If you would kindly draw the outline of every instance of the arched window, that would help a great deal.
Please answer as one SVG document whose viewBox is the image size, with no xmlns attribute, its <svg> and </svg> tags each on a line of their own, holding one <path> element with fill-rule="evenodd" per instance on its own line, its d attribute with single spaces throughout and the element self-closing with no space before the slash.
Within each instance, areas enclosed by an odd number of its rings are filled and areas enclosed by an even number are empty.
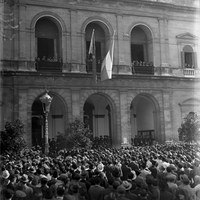
<svg viewBox="0 0 200 200">
<path fill-rule="evenodd" d="M 152 36 L 151 32 L 146 26 L 142 25 L 138 25 L 134 27 L 131 32 L 131 58 L 132 68 L 132 72 L 136 74 L 154 74 L 153 59 L 153 47 Z"/>
<path fill-rule="evenodd" d="M 43 17 L 37 21 L 35 29 L 36 49 L 36 56 L 37 54 L 36 61 L 36 69 L 40 71 L 60 71 L 62 62 L 61 55 L 61 38 L 59 29 L 57 25 L 54 21 L 54 20 L 48 17 Z"/>
<path fill-rule="evenodd" d="M 135 61 L 142 61 L 142 62 L 147 60 L 147 53 L 146 49 L 147 45 L 147 38 L 144 31 L 139 27 L 135 27 L 132 32 L 131 37 L 131 58 L 132 62 Z"/>
<path fill-rule="evenodd" d="M 189 69 L 194 69 L 198 68 L 197 63 L 197 49 L 198 43 L 197 45 L 198 38 L 194 35 L 190 33 L 184 33 L 176 36 L 177 39 L 178 49 L 180 51 L 179 55 L 181 55 L 179 62 L 182 68 L 185 69 L 186 67 L 186 72 L 188 68 L 190 72 L 195 70 L 191 70 Z"/>
<path fill-rule="evenodd" d="M 153 51 L 152 40 L 152 36 L 150 30 L 146 27 L 142 25 L 137 25 L 139 26 L 134 27 L 131 32 L 131 61 L 147 62 L 152 62 L 153 60 Z"/>
<path fill-rule="evenodd" d="M 195 62 L 196 56 L 194 51 L 193 53 L 193 49 L 190 45 L 186 45 L 183 47 L 182 56 L 182 66 L 185 68 L 190 68 L 194 69 L 195 67 Z"/>
<path fill-rule="evenodd" d="M 94 21 L 90 23 L 89 23 L 86 28 L 85 31 L 86 51 L 86 60 L 87 72 L 92 72 L 92 64 L 91 59 L 90 59 L 88 54 L 91 40 L 91 36 L 94 29 L 95 41 L 95 50 L 96 68 L 96 72 L 99 73 L 101 72 L 101 64 L 106 53 L 106 50 L 109 43 L 108 36 L 109 34 L 108 29 L 105 24 L 99 21 Z"/>
</svg>

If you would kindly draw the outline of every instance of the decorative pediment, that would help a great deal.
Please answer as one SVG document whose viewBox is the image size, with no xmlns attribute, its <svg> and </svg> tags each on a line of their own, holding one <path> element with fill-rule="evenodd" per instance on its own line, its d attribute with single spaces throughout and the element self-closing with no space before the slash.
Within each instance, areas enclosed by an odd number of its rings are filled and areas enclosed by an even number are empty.
<svg viewBox="0 0 200 200">
<path fill-rule="evenodd" d="M 184 33 L 176 36 L 177 39 L 186 40 L 197 40 L 198 39 L 197 36 L 196 36 L 192 34 L 187 32 L 188 33 Z"/>
<path fill-rule="evenodd" d="M 180 104 L 181 106 L 188 105 L 200 105 L 200 99 L 194 98 L 190 98 L 186 100 L 185 100 L 181 103 Z"/>
</svg>

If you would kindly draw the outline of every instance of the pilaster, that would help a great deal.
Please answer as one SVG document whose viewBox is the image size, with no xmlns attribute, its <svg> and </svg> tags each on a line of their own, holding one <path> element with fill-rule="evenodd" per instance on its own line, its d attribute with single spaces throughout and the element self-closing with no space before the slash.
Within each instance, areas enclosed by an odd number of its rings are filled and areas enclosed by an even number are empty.
<svg viewBox="0 0 200 200">
<path fill-rule="evenodd" d="M 163 108 L 164 114 L 165 130 L 165 138 L 162 138 L 162 142 L 163 141 L 171 140 L 173 138 L 172 123 L 171 106 L 170 102 L 171 102 L 172 99 L 171 98 L 170 92 L 167 92 L 167 91 L 163 93 Z"/>
<path fill-rule="evenodd" d="M 158 18 L 159 34 L 160 51 L 160 63 L 161 67 L 168 67 L 169 65 L 169 50 L 168 33 L 168 23 L 167 19 L 163 18 Z"/>
<path fill-rule="evenodd" d="M 71 96 L 72 100 L 72 120 L 76 120 L 74 119 L 79 118 L 81 113 L 80 108 L 80 90 L 78 89 L 73 89 L 72 92 Z"/>
<path fill-rule="evenodd" d="M 120 102 L 121 114 L 120 118 L 121 118 L 120 124 L 121 122 L 121 144 L 127 146 L 128 144 L 129 146 L 131 142 L 130 127 L 130 123 L 127 123 L 130 121 L 130 117 L 128 109 L 130 107 L 126 104 L 128 104 L 127 99 L 128 99 L 128 95 L 126 90 L 122 91 L 120 91 Z"/>
<path fill-rule="evenodd" d="M 18 93 L 19 95 L 19 103 L 18 101 L 19 109 L 19 118 L 25 126 L 24 125 L 24 130 L 26 134 L 24 135 L 25 141 L 26 139 L 27 144 L 31 144 L 31 133 L 27 131 L 28 119 L 27 115 L 28 113 L 28 106 L 27 101 L 28 103 L 27 89 L 19 89 Z"/>
<path fill-rule="evenodd" d="M 131 75 L 132 73 L 130 65 L 131 65 L 130 50 L 130 37 L 124 33 L 124 29 L 123 24 L 124 19 L 123 15 L 116 15 L 117 27 L 117 31 L 116 46 L 118 47 L 114 49 L 118 52 L 115 53 L 116 57 L 115 59 L 118 66 L 118 74 L 129 74 Z"/>
</svg>

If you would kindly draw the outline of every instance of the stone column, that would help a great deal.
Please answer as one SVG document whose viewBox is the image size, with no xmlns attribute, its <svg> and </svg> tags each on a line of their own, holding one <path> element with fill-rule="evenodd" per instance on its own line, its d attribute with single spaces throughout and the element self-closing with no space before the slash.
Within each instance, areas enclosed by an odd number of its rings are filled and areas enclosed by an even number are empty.
<svg viewBox="0 0 200 200">
<path fill-rule="evenodd" d="M 25 89 L 19 89 L 18 93 L 19 95 L 19 99 L 18 103 L 19 107 L 19 120 L 23 121 L 22 122 L 25 126 L 24 125 L 24 130 L 26 134 L 24 135 L 24 139 L 25 139 L 29 147 L 31 144 L 32 139 L 31 136 L 32 136 L 30 132 L 27 131 L 28 118 L 27 113 L 28 115 L 28 107 L 27 103 L 28 101 L 27 90 Z M 31 114 L 30 112 L 29 114 Z"/>
<path fill-rule="evenodd" d="M 3 109 L 3 100 L 2 98 L 3 92 L 1 87 L 0 92 L 0 127 L 2 131 L 3 129 L 3 111 L 2 113 Z M 3 67 L 3 61 L 2 63 L 3 57 L 3 37 L 0 37 L 0 71 L 2 71 Z M 3 13 L 4 9 L 4 4 L 2 0 L 0 3 L 0 13 Z M 3 25 L 4 24 L 0 23 L 0 33 L 3 33 Z M 2 75 L 0 78 L 0 86 L 2 86 Z M 3 15 L 0 15 L 0 21 L 3 21 Z"/>
<path fill-rule="evenodd" d="M 165 92 L 163 95 L 163 109 L 164 113 L 165 129 L 165 134 L 162 139 L 162 141 L 165 141 L 171 139 L 173 137 L 172 126 L 172 122 L 171 109 L 170 102 L 173 100 L 170 98 L 170 94 L 169 92 Z"/>
<path fill-rule="evenodd" d="M 80 105 L 80 90 L 78 89 L 73 89 L 72 92 L 71 96 L 72 94 L 72 120 L 76 120 L 74 119 L 79 118 L 81 117 L 80 113 L 81 115 L 80 108 L 81 110 Z M 82 120 L 81 118 L 80 120 Z"/>
<path fill-rule="evenodd" d="M 124 146 L 130 145 L 131 144 L 131 140 L 130 125 L 130 108 L 128 104 L 127 106 L 127 91 L 120 91 L 120 100 L 121 116 L 121 144 Z"/>
</svg>

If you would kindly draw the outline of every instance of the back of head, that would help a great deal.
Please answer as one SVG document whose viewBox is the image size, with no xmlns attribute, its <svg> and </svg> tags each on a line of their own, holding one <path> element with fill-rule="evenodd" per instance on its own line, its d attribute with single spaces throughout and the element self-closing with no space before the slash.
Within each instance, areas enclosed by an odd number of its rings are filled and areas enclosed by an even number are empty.
<svg viewBox="0 0 200 200">
<path fill-rule="evenodd" d="M 12 190 L 8 189 L 3 189 L 2 191 L 3 197 L 5 200 L 10 199 L 13 197 L 14 193 Z"/>
<path fill-rule="evenodd" d="M 63 196 L 65 192 L 65 188 L 60 186 L 57 188 L 57 195 L 61 197 Z"/>
<path fill-rule="evenodd" d="M 199 184 L 200 184 L 200 176 L 199 175 L 195 175 L 194 180 L 194 181 L 196 185 Z"/>
<path fill-rule="evenodd" d="M 114 190 L 115 190 L 119 187 L 117 186 L 120 186 L 120 182 L 118 181 L 114 181 L 112 185 Z"/>
</svg>

